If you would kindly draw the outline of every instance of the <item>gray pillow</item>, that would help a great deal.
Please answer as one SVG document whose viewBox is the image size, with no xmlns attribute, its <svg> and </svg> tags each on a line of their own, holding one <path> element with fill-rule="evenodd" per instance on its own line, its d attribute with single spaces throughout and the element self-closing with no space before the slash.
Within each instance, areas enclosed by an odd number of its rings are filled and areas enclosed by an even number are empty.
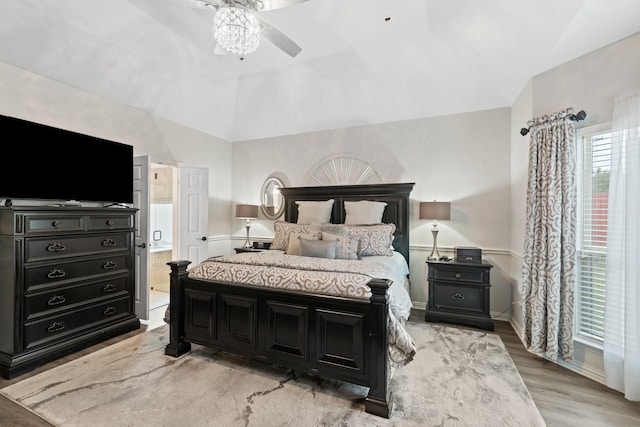
<svg viewBox="0 0 640 427">
<path fill-rule="evenodd" d="M 336 241 L 332 241 L 312 240 L 300 237 L 299 239 L 300 243 L 300 256 L 317 257 L 324 258 L 335 259 L 336 255 Z"/>
</svg>

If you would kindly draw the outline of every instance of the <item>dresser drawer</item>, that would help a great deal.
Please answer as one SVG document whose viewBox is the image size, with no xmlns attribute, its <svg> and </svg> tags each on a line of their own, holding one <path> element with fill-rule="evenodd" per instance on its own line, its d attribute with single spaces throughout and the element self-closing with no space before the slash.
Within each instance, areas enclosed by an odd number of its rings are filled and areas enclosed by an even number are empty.
<svg viewBox="0 0 640 427">
<path fill-rule="evenodd" d="M 84 279 L 89 279 L 107 275 L 121 274 L 127 272 L 133 266 L 129 265 L 130 258 L 128 254 L 122 254 L 98 258 L 90 258 L 79 261 L 61 261 L 41 266 L 25 266 L 24 271 L 24 278 L 25 288 L 27 291 L 34 290 L 39 287 L 55 284 L 62 285 Z"/>
<path fill-rule="evenodd" d="M 432 279 L 438 280 L 442 280 L 478 283 L 485 283 L 485 269 L 480 269 L 456 268 L 456 266 L 450 266 L 441 265 L 432 268 Z"/>
<path fill-rule="evenodd" d="M 129 297 L 123 297 L 83 308 L 75 311 L 32 322 L 26 322 L 24 328 L 24 348 L 27 349 L 41 345 L 53 340 L 57 340 L 72 336 L 82 331 L 130 314 L 132 309 Z"/>
<path fill-rule="evenodd" d="M 126 215 L 92 215 L 89 220 L 89 230 L 104 230 L 125 229 L 129 229 L 133 228 L 134 224 L 134 216 L 130 214 Z"/>
<path fill-rule="evenodd" d="M 131 233 L 120 233 L 78 236 L 64 236 L 44 238 L 29 238 L 25 240 L 25 262 L 29 262 L 83 255 L 105 254 L 111 252 L 116 252 L 131 249 L 132 237 Z"/>
<path fill-rule="evenodd" d="M 57 232 L 73 232 L 84 231 L 84 215 L 25 215 L 24 219 L 25 223 L 25 234 L 33 234 Z"/>
<path fill-rule="evenodd" d="M 437 309 L 450 309 L 463 310 L 480 313 L 483 311 L 484 303 L 483 297 L 484 293 L 484 288 L 480 286 L 468 286 L 454 285 L 437 282 L 430 282 L 430 286 L 434 287 L 432 295 L 434 299 L 432 306 Z"/>
<path fill-rule="evenodd" d="M 25 298 L 25 319 L 30 320 L 34 318 L 53 314 L 60 311 L 72 309 L 74 307 L 107 298 L 111 298 L 128 294 L 129 284 L 129 276 L 83 283 L 78 285 L 59 287 L 42 292 L 28 294 Z"/>
</svg>

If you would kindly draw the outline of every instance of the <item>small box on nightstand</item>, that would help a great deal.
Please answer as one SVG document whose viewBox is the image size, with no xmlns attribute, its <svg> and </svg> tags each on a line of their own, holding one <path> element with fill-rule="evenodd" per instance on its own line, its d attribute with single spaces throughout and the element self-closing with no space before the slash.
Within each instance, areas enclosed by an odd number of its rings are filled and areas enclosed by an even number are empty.
<svg viewBox="0 0 640 427">
<path fill-rule="evenodd" d="M 455 246 L 454 249 L 454 261 L 462 263 L 474 263 L 478 264 L 482 263 L 482 249 L 475 247 L 471 247 Z"/>
</svg>

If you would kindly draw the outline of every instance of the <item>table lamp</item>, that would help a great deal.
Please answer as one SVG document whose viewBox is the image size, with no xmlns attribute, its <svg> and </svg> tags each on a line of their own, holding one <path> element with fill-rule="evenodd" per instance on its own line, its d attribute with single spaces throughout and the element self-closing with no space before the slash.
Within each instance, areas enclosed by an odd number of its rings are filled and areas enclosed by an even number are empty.
<svg viewBox="0 0 640 427">
<path fill-rule="evenodd" d="M 243 248 L 251 248 L 252 246 L 249 236 L 250 226 L 250 219 L 258 219 L 258 214 L 259 206 L 255 205 L 243 204 L 236 204 L 236 219 L 246 219 L 245 229 L 246 227 L 246 240 Z"/>
<path fill-rule="evenodd" d="M 433 250 L 427 259 L 430 261 L 435 261 L 439 260 L 441 256 L 437 247 L 437 234 L 438 236 L 437 220 L 450 220 L 451 202 L 438 202 L 434 201 L 432 202 L 420 202 L 420 206 L 419 219 L 433 219 L 433 225 L 432 231 L 433 239 Z"/>
</svg>

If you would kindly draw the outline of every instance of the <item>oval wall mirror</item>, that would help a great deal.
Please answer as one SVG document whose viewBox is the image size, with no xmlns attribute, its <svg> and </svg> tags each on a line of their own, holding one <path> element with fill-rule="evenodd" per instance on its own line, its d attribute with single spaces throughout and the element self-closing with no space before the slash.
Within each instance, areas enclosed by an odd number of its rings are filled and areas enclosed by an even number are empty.
<svg viewBox="0 0 640 427">
<path fill-rule="evenodd" d="M 274 177 L 270 177 L 265 180 L 261 190 L 261 210 L 265 217 L 275 220 L 283 214 L 284 210 L 284 200 L 280 192 L 280 188 L 284 187 L 284 183 L 278 178 Z"/>
</svg>

